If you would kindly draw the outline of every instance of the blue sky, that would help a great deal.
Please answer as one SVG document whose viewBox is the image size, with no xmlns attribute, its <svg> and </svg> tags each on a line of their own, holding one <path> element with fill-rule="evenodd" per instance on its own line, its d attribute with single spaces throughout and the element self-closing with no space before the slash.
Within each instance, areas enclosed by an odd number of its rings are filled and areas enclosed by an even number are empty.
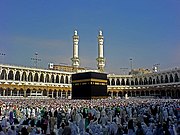
<svg viewBox="0 0 180 135">
<path fill-rule="evenodd" d="M 180 66 L 180 1 L 178 0 L 51 0 L 31 0 L 27 1 L 23 0 L 0 0 L 0 53 L 5 53 L 5 56 L 0 56 L 1 63 L 29 66 L 33 66 L 33 62 L 30 58 L 34 57 L 34 53 L 38 51 L 38 55 L 41 60 L 38 64 L 39 67 L 47 68 L 48 62 L 53 62 L 54 64 L 65 63 L 71 66 L 72 48 L 72 38 L 73 32 L 76 28 L 80 37 L 79 48 L 79 54 L 82 67 L 87 67 L 96 68 L 97 49 L 97 37 L 99 29 L 103 30 L 104 38 L 104 53 L 106 60 L 106 72 L 115 73 L 119 74 L 123 72 L 120 68 L 126 67 L 130 69 L 130 63 L 129 59 L 133 58 L 133 68 L 151 68 L 154 64 L 159 63 L 161 70 L 172 68 Z"/>
</svg>

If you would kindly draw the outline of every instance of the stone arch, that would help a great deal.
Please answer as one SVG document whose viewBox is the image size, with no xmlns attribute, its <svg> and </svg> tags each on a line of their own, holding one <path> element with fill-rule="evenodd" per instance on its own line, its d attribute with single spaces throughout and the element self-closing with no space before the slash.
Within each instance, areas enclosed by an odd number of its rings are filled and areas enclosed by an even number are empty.
<svg viewBox="0 0 180 135">
<path fill-rule="evenodd" d="M 108 92 L 108 96 L 111 96 L 111 93 L 113 92 L 109 91 Z"/>
<path fill-rule="evenodd" d="M 149 91 L 144 92 L 146 93 L 146 96 L 149 96 Z"/>
<path fill-rule="evenodd" d="M 154 96 L 154 90 L 150 90 L 150 95 L 153 96 Z"/>
<path fill-rule="evenodd" d="M 64 76 L 61 76 L 60 81 L 60 83 L 64 83 Z"/>
<path fill-rule="evenodd" d="M 169 82 L 168 75 L 165 75 L 165 83 L 168 83 Z"/>
<path fill-rule="evenodd" d="M 49 83 L 50 82 L 49 75 L 50 74 L 46 74 L 45 81 L 47 83 Z"/>
<path fill-rule="evenodd" d="M 59 75 L 56 75 L 56 83 L 59 83 Z"/>
<path fill-rule="evenodd" d="M 6 96 L 10 96 L 11 94 L 11 89 L 9 87 L 5 89 L 5 94 Z"/>
<path fill-rule="evenodd" d="M 17 89 L 16 88 L 12 88 L 12 96 L 17 96 Z"/>
<path fill-rule="evenodd" d="M 14 79 L 13 75 L 14 77 L 13 73 L 12 69 L 11 71 L 10 69 L 8 76 L 8 80 L 13 80 Z"/>
<path fill-rule="evenodd" d="M 125 82 L 124 77 L 121 81 L 121 85 L 125 85 Z"/>
<path fill-rule="evenodd" d="M 54 74 L 52 74 L 51 77 L 51 83 L 54 83 L 55 79 L 54 81 Z"/>
<path fill-rule="evenodd" d="M 34 76 L 34 82 L 38 82 L 38 73 L 36 72 Z"/>
<path fill-rule="evenodd" d="M 171 75 L 170 73 L 169 80 L 170 83 L 174 82 L 174 79 L 172 74 Z"/>
<path fill-rule="evenodd" d="M 132 91 L 132 97 L 135 97 L 135 91 Z"/>
<path fill-rule="evenodd" d="M 136 96 L 140 96 L 140 91 L 136 91 Z"/>
<path fill-rule="evenodd" d="M 174 81 L 177 82 L 179 82 L 179 78 L 177 73 L 175 73 L 174 77 Z"/>
<path fill-rule="evenodd" d="M 114 77 L 111 81 L 111 85 L 115 85 L 115 80 Z"/>
<path fill-rule="evenodd" d="M 164 83 L 164 78 L 162 74 L 161 77 L 161 83 Z"/>
<path fill-rule="evenodd" d="M 131 81 L 131 85 L 134 85 L 134 81 L 132 79 Z"/>
<path fill-rule="evenodd" d="M 18 71 L 16 71 L 15 78 L 16 81 L 20 81 L 20 72 Z"/>
<path fill-rule="evenodd" d="M 138 80 L 139 79 L 135 78 L 135 85 L 138 85 Z"/>
<path fill-rule="evenodd" d="M 160 96 L 160 91 L 158 90 L 155 91 L 155 96 L 159 96 L 158 97 Z"/>
<path fill-rule="evenodd" d="M 23 71 L 21 80 L 23 81 L 27 81 L 27 76 L 25 71 L 24 73 Z"/>
<path fill-rule="evenodd" d="M 128 97 L 132 96 L 131 95 L 131 91 L 128 91 Z"/>
<path fill-rule="evenodd" d="M 123 95 L 122 91 L 119 91 L 118 94 L 119 97 L 122 97 Z"/>
<path fill-rule="evenodd" d="M 130 85 L 129 79 L 126 79 L 126 85 Z"/>
<path fill-rule="evenodd" d="M 142 90 L 140 96 L 145 96 L 145 92 L 143 91 Z"/>
<path fill-rule="evenodd" d="M 113 97 L 116 97 L 117 93 L 116 91 L 113 91 Z"/>
<path fill-rule="evenodd" d="M 42 93 L 42 96 L 47 96 L 47 90 L 45 88 Z"/>
<path fill-rule="evenodd" d="M 160 82 L 158 75 L 156 78 L 156 84 L 159 84 Z"/>
<path fill-rule="evenodd" d="M 57 90 L 55 89 L 52 94 L 53 94 L 53 97 L 56 98 L 57 96 Z"/>
<path fill-rule="evenodd" d="M 139 85 L 143 85 L 143 81 L 141 77 L 139 80 Z"/>
<path fill-rule="evenodd" d="M 120 85 L 120 82 L 119 77 L 116 81 L 116 85 Z"/>
<path fill-rule="evenodd" d="M 171 90 L 169 88 L 166 92 L 168 97 L 171 97 Z"/>
<path fill-rule="evenodd" d="M 65 84 L 68 84 L 68 76 L 65 76 Z"/>
<path fill-rule="evenodd" d="M 2 80 L 6 80 L 7 78 L 7 74 L 5 69 L 3 69 L 1 73 L 1 78 Z"/>
<path fill-rule="evenodd" d="M 153 77 L 152 84 L 156 84 L 156 79 L 154 78 Z"/>
<path fill-rule="evenodd" d="M 27 97 L 31 95 L 31 90 L 28 88 L 26 91 L 26 95 Z"/>
<path fill-rule="evenodd" d="M 150 86 L 152 83 L 152 79 L 153 78 L 149 77 L 149 82 Z"/>
<path fill-rule="evenodd" d="M 33 81 L 33 76 L 31 71 L 28 76 L 28 81 L 31 82 Z"/>
<path fill-rule="evenodd" d="M 148 83 L 146 76 L 144 79 L 144 85 L 147 85 Z"/>
<path fill-rule="evenodd" d="M 160 92 L 162 97 L 165 97 L 166 95 L 166 94 L 165 90 L 161 90 L 161 92 Z"/>
<path fill-rule="evenodd" d="M 45 74 L 41 73 L 40 78 L 40 82 L 44 82 L 44 75 Z"/>
<path fill-rule="evenodd" d="M 19 96 L 24 96 L 24 91 L 25 90 L 21 89 L 19 91 Z"/>
</svg>

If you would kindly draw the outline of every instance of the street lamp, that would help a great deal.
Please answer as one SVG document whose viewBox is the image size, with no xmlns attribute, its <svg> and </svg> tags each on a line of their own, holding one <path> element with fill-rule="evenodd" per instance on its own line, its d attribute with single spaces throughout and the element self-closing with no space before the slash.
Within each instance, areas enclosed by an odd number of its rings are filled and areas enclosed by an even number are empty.
<svg viewBox="0 0 180 135">
<path fill-rule="evenodd" d="M 38 58 L 38 53 L 36 51 L 35 56 L 35 58 L 31 58 L 31 60 L 33 60 L 35 64 L 35 65 L 37 69 L 38 61 L 40 61 L 42 60 Z"/>
<path fill-rule="evenodd" d="M 130 60 L 130 65 L 131 73 L 133 68 L 133 62 L 132 64 L 133 60 L 132 58 L 128 59 Z"/>
</svg>

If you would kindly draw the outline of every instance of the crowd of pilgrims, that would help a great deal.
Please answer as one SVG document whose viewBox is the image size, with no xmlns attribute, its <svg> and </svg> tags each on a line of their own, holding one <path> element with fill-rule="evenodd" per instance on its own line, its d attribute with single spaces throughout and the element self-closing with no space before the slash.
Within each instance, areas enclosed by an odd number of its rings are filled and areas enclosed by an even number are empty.
<svg viewBox="0 0 180 135">
<path fill-rule="evenodd" d="M 0 135 L 67 135 L 180 135 L 180 99 L 136 99 L 138 98 L 128 99 L 109 98 L 107 99 L 81 100 L 55 99 L 0 99 Z"/>
</svg>

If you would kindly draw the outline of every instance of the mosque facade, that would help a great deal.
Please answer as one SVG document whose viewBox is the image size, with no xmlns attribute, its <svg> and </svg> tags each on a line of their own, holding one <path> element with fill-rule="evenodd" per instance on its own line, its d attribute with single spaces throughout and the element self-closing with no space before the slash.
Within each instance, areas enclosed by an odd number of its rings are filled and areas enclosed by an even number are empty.
<svg viewBox="0 0 180 135">
<path fill-rule="evenodd" d="M 80 67 L 80 59 L 78 54 L 79 46 L 79 37 L 77 31 L 75 31 L 73 37 L 73 57 L 71 58 L 72 66 L 58 66 L 56 64 L 56 68 L 43 69 L 37 68 L 19 66 L 11 65 L 0 64 L 0 98 L 22 98 L 26 97 L 33 98 L 71 98 L 71 91 L 72 87 L 71 82 L 71 78 L 72 74 L 79 72 L 87 72 L 88 70 Z M 107 86 L 108 96 L 113 97 L 125 97 L 125 95 L 129 97 L 140 97 L 144 98 L 149 97 L 163 97 L 180 98 L 180 68 L 175 68 L 169 70 L 158 72 L 152 72 L 144 74 L 136 74 L 124 75 L 108 74 Z M 93 70 L 96 72 L 105 72 L 104 67 L 105 69 L 104 46 L 104 39 L 102 31 L 99 31 L 98 38 L 97 36 L 98 42 L 98 49 L 97 66 L 97 70 Z M 63 67 L 63 71 L 58 69 L 62 69 Z"/>
</svg>

